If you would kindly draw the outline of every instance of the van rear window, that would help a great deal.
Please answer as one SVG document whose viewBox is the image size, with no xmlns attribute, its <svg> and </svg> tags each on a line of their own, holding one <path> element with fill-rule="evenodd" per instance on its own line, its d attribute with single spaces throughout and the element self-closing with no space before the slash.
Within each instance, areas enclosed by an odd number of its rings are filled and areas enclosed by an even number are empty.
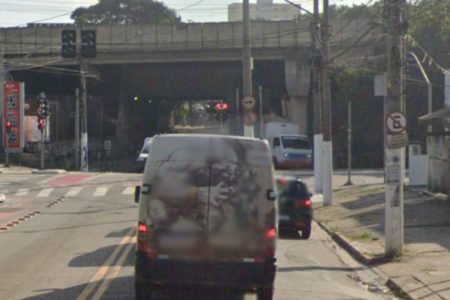
<svg viewBox="0 0 450 300">
<path fill-rule="evenodd" d="M 310 149 L 310 145 L 308 140 L 307 139 L 295 136 L 283 136 L 282 139 L 283 148 L 287 149 L 306 150 Z"/>
</svg>

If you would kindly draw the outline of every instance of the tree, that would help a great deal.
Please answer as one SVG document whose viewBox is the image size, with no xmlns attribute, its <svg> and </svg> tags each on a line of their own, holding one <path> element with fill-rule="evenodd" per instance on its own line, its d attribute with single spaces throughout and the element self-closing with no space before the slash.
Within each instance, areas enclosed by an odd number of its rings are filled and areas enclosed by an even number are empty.
<svg viewBox="0 0 450 300">
<path fill-rule="evenodd" d="M 83 7 L 78 8 L 72 13 L 71 18 L 78 24 L 141 24 L 145 25 L 160 24 L 168 24 L 179 23 L 181 20 L 174 10 L 171 9 L 161 2 L 150 0 L 100 0 L 98 3 L 87 8 Z"/>
</svg>

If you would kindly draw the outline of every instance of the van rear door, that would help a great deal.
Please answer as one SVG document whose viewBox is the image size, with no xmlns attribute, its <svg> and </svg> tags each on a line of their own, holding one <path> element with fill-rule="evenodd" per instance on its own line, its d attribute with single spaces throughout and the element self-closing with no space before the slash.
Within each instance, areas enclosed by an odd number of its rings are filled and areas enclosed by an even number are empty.
<svg viewBox="0 0 450 300">
<path fill-rule="evenodd" d="M 273 174 L 269 147 L 266 142 L 250 139 L 242 139 L 226 137 L 213 136 L 211 146 L 210 169 L 210 194 L 208 206 L 207 226 L 208 230 L 208 247 L 213 259 L 236 260 L 243 261 L 262 258 L 267 254 L 268 248 L 273 247 L 272 240 L 267 241 L 267 233 L 275 228 L 275 203 L 270 199 L 270 193 L 273 189 Z"/>
</svg>

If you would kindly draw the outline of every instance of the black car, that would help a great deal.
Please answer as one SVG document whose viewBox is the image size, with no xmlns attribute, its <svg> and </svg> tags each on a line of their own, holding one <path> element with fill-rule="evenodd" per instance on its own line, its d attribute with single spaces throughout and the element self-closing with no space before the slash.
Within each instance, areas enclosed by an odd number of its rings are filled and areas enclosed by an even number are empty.
<svg viewBox="0 0 450 300">
<path fill-rule="evenodd" d="M 313 213 L 311 197 L 311 194 L 308 190 L 306 184 L 297 178 L 279 177 L 277 180 L 278 195 L 279 223 L 279 228 L 280 232 L 296 232 L 301 231 L 301 239 L 308 239 L 311 234 L 311 224 Z"/>
</svg>

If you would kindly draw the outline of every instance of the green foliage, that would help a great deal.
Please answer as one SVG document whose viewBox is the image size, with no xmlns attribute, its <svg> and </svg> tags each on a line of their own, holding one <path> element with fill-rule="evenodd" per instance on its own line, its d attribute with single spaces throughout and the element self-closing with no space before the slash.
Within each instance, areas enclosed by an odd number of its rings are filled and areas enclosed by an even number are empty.
<svg viewBox="0 0 450 300">
<path fill-rule="evenodd" d="M 145 25 L 154 24 L 168 24 L 179 23 L 181 19 L 174 10 L 169 9 L 164 3 L 152 0 L 100 0 L 98 3 L 87 8 L 81 7 L 77 9 L 72 13 L 71 17 L 78 25 L 79 23 L 86 24 L 141 24 Z"/>
</svg>

